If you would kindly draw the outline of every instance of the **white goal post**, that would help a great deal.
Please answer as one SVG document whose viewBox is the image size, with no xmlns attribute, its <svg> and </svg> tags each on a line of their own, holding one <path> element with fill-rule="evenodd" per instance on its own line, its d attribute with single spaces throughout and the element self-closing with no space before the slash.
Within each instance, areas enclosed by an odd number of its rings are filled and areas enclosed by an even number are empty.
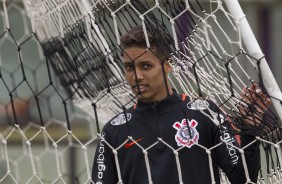
<svg viewBox="0 0 282 184">
<path fill-rule="evenodd" d="M 242 38 L 243 43 L 244 43 L 249 54 L 254 58 L 261 61 L 260 63 L 260 67 L 262 74 L 263 82 L 270 96 L 275 97 L 275 100 L 273 97 L 272 102 L 274 106 L 281 121 L 282 119 L 282 108 L 281 104 L 282 94 L 280 89 L 272 73 L 261 49 L 257 41 L 244 13 L 243 12 L 238 0 L 224 0 L 225 3 L 229 11 L 234 18 L 237 22 L 240 29 L 240 33 Z M 280 99 L 280 101 L 278 100 L 276 99 Z"/>
</svg>

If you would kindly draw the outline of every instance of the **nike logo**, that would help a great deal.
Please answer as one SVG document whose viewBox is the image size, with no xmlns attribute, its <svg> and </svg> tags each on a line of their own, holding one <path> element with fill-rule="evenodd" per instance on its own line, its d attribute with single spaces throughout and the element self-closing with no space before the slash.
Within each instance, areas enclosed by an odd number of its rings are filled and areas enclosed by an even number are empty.
<svg viewBox="0 0 282 184">
<path fill-rule="evenodd" d="M 131 147 L 138 142 L 144 139 L 142 138 L 141 138 L 137 140 L 129 143 L 125 143 L 125 148 L 127 149 Z"/>
</svg>

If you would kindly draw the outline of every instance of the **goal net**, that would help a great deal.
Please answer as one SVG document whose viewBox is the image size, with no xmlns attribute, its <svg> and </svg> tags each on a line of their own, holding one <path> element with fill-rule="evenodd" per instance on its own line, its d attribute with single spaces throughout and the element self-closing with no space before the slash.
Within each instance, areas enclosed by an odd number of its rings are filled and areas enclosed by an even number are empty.
<svg viewBox="0 0 282 184">
<path fill-rule="evenodd" d="M 124 78 L 123 59 L 123 49 L 120 42 L 120 37 L 137 25 L 142 25 L 147 41 L 147 50 L 151 51 L 148 35 L 159 36 L 158 32 L 164 32 L 169 41 L 166 50 L 170 50 L 168 59 L 173 71 L 169 75 L 169 84 L 180 93 L 185 93 L 195 103 L 199 98 L 212 101 L 223 110 L 233 123 L 234 129 L 231 133 L 256 136 L 255 140 L 245 147 L 236 147 L 226 140 L 221 142 L 241 153 L 244 164 L 244 150 L 253 144 L 260 143 L 261 167 L 257 183 L 282 183 L 281 167 L 282 161 L 280 145 L 281 141 L 282 95 L 238 2 L 227 0 L 76 0 L 30 0 L 16 1 L 2 0 L 0 27 L 0 177 L 0 183 L 92 183 L 91 172 L 97 142 L 103 140 L 118 158 L 119 147 L 112 147 L 101 135 L 102 127 L 118 113 L 122 113 L 136 103 L 136 98 Z M 258 102 L 248 99 L 251 103 L 246 103 L 242 98 L 243 92 L 250 93 L 252 85 L 258 85 L 261 89 L 273 102 L 266 112 L 253 110 Z M 180 150 L 174 150 L 163 139 L 158 139 L 155 143 L 161 142 L 176 155 L 177 177 L 182 182 L 181 168 L 178 157 Z M 218 126 L 222 126 L 217 114 L 205 106 L 209 110 L 209 114 L 201 110 L 202 116 L 207 116 Z M 249 118 L 255 124 L 247 125 L 242 119 L 244 113 L 238 107 L 251 111 Z M 210 148 L 195 144 L 206 152 L 206 156 L 220 145 Z M 255 183 L 250 180 L 248 170 L 245 165 L 244 170 L 248 183 Z M 221 183 L 229 183 L 228 179 L 221 172 Z M 215 182 L 213 167 L 210 164 L 211 181 Z M 122 146 L 128 141 L 136 141 L 129 135 L 120 146 Z M 117 164 L 118 179 L 122 181 L 121 170 Z M 149 160 L 145 158 L 147 167 L 146 172 L 150 173 Z M 148 183 L 154 182 L 148 173 Z M 148 148 L 140 147 L 140 151 L 146 152 Z M 261 110 L 267 105 L 262 103 Z M 261 122 L 258 126 L 255 122 Z"/>
</svg>

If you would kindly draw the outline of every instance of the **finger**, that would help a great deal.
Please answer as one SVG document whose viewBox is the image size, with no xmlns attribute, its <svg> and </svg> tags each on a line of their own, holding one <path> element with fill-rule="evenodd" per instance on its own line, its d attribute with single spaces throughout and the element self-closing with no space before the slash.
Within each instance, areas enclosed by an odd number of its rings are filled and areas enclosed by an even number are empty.
<svg viewBox="0 0 282 184">
<path fill-rule="evenodd" d="M 257 83 L 253 83 L 249 89 L 248 91 L 250 95 L 251 93 L 252 97 L 257 96 L 259 96 L 263 94 L 263 93 L 260 87 Z"/>
<path fill-rule="evenodd" d="M 271 103 L 271 99 L 269 98 L 268 97 L 265 101 L 266 106 L 268 107 Z"/>
<path fill-rule="evenodd" d="M 260 88 L 257 88 L 255 91 L 255 93 L 257 96 L 264 95 L 264 94 Z"/>
<path fill-rule="evenodd" d="M 249 103 L 250 101 L 250 89 L 248 87 L 244 87 L 242 93 L 241 98 L 242 96 L 242 101 L 246 103 Z"/>
<path fill-rule="evenodd" d="M 267 95 L 260 90 L 258 89 L 255 91 L 257 91 L 256 96 L 254 98 L 257 103 L 268 105 L 266 104 L 265 104 L 267 101 L 269 105 L 269 102 L 270 100 Z"/>
<path fill-rule="evenodd" d="M 254 94 L 252 94 L 253 101 L 257 103 L 263 103 L 267 97 L 266 94 L 262 93 L 263 92 L 259 89 L 258 88 Z"/>
<path fill-rule="evenodd" d="M 253 98 L 253 94 L 254 94 L 251 90 L 250 88 L 246 88 L 244 95 L 244 97 L 243 98 L 245 103 L 250 103 L 251 102 Z"/>
<path fill-rule="evenodd" d="M 251 98 L 253 99 L 249 99 L 254 102 L 261 101 L 265 101 L 263 100 L 267 97 L 266 95 L 257 84 L 254 83 L 249 90 L 250 98 Z"/>
<path fill-rule="evenodd" d="M 251 87 L 250 88 L 251 91 L 254 91 L 259 88 L 258 84 L 256 83 L 252 83 Z"/>
<path fill-rule="evenodd" d="M 248 87 L 244 86 L 241 93 L 241 97 L 243 98 L 243 97 L 246 93 L 247 92 L 247 88 Z"/>
</svg>

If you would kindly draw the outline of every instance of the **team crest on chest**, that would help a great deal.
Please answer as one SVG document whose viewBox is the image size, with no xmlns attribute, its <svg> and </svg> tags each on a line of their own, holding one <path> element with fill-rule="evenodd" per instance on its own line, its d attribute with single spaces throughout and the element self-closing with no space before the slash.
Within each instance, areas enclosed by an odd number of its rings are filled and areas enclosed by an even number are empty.
<svg viewBox="0 0 282 184">
<path fill-rule="evenodd" d="M 197 130 L 196 129 L 197 124 L 198 126 L 198 122 L 192 119 L 193 120 L 187 122 L 186 119 L 184 119 L 180 122 L 175 122 L 173 126 L 177 131 L 176 135 L 175 136 L 175 140 L 178 146 L 184 146 L 190 148 L 196 143 L 198 143 L 199 138 L 199 134 Z M 189 125 L 189 129 L 188 127 Z M 190 134 L 189 132 L 190 130 Z"/>
</svg>

